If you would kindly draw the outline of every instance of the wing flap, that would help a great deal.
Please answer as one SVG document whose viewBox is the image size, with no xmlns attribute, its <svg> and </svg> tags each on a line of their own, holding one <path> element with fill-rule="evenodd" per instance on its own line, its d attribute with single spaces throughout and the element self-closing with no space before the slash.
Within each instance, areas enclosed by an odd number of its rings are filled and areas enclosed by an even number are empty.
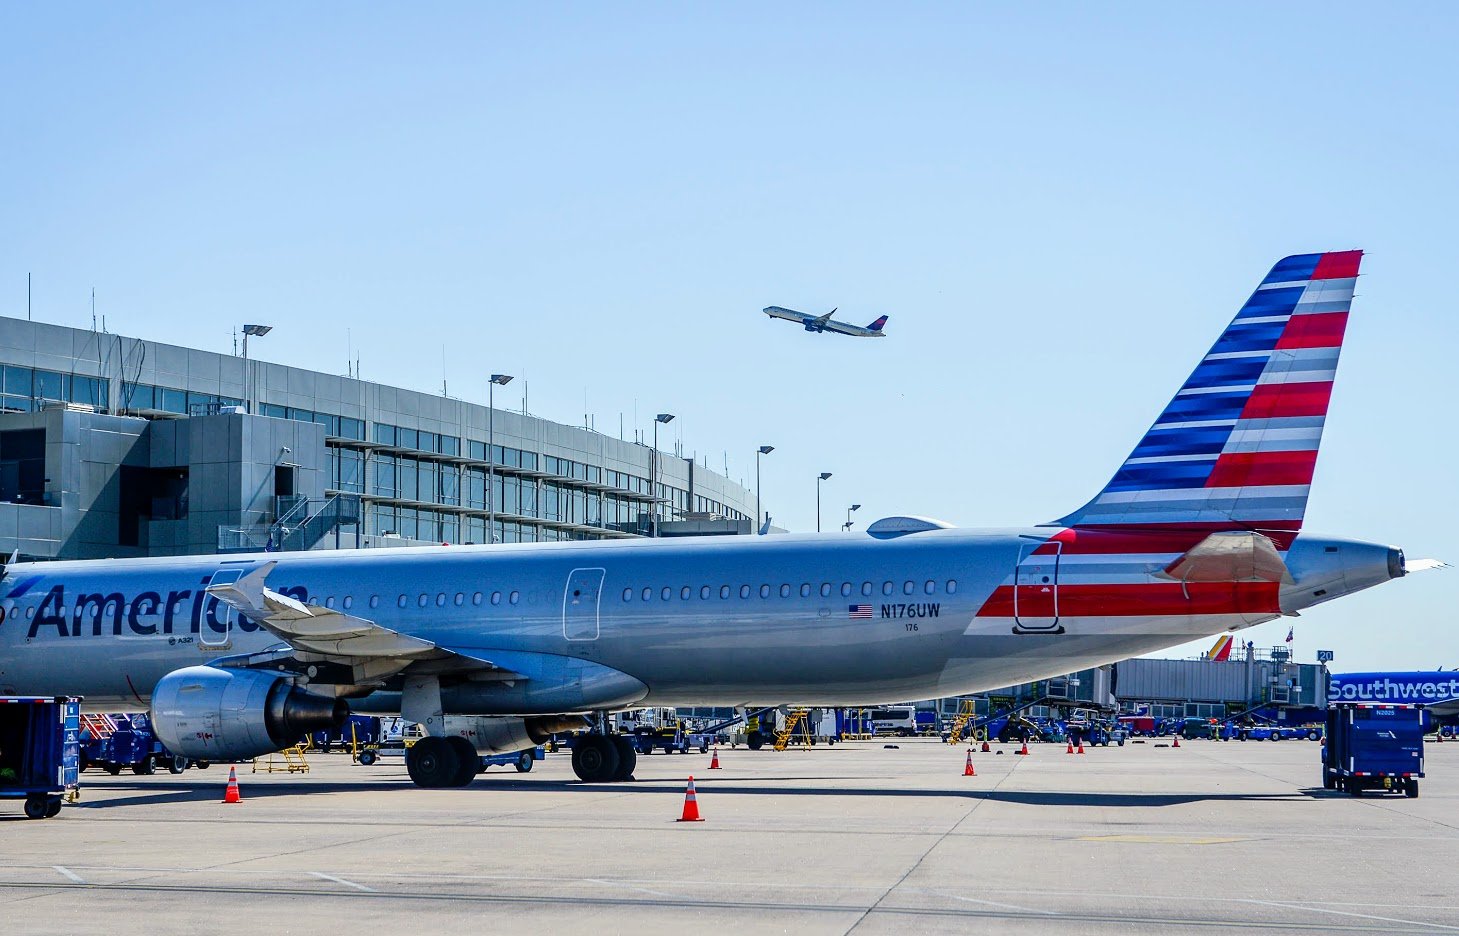
<svg viewBox="0 0 1459 936">
<path fill-rule="evenodd" d="M 1159 575 L 1186 582 L 1216 582 L 1265 581 L 1291 584 L 1293 580 L 1281 555 L 1269 537 L 1252 531 L 1226 531 L 1212 533 L 1165 568 Z"/>
</svg>

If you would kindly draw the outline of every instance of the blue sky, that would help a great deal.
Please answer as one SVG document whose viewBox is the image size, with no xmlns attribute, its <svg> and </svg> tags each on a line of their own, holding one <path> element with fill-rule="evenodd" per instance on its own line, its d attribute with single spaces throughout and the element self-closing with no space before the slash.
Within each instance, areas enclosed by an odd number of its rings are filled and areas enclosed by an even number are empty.
<svg viewBox="0 0 1459 936">
<path fill-rule="evenodd" d="M 1459 14 L 1447 4 L 1143 5 L 1108 14 L 1083 5 L 490 5 L 478 4 L 218 7 L 6 4 L 0 11 L 0 314 L 24 315 L 26 272 L 33 273 L 36 318 L 86 326 L 91 288 L 111 331 L 226 351 L 240 322 L 275 323 L 259 357 L 343 373 L 352 346 L 369 380 L 433 390 L 483 400 L 489 371 L 525 376 L 497 398 L 512 404 L 525 384 L 532 412 L 613 432 L 665 410 L 678 414 L 670 439 L 753 485 L 755 446 L 778 446 L 764 464 L 765 501 L 781 526 L 814 529 L 816 473 L 835 472 L 824 488 L 828 527 L 861 502 L 860 520 L 911 512 L 969 525 L 1047 521 L 1083 503 L 1109 476 L 1269 266 L 1285 254 L 1362 247 L 1366 257 L 1308 515 L 1308 529 L 1401 544 L 1411 556 L 1459 557 L 1455 543 L 1453 266 L 1459 156 Z M 1298 654 L 1333 648 L 1340 668 L 1459 666 L 1452 611 L 1459 572 L 1420 575 L 1307 613 L 1297 623 Z M 885 341 L 813 336 L 759 315 L 765 304 L 829 311 L 860 323 L 890 314 Z M 1286 621 L 1247 632 L 1260 646 L 1282 642 Z"/>
</svg>

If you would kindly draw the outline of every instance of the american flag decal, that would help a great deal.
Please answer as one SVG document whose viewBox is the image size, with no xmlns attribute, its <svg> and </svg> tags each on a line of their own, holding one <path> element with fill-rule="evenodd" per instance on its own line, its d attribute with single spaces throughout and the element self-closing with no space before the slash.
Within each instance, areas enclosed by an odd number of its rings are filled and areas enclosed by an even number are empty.
<svg viewBox="0 0 1459 936">
<path fill-rule="evenodd" d="M 872 605 L 868 604 L 859 604 L 857 605 L 850 605 L 848 611 L 850 619 L 872 619 Z"/>
</svg>

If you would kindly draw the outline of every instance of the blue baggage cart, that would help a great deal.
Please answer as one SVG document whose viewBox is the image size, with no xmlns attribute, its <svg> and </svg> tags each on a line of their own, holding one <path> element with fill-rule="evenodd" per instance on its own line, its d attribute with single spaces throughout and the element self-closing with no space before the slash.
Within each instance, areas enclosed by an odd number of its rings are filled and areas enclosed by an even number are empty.
<svg viewBox="0 0 1459 936">
<path fill-rule="evenodd" d="M 1333 704 L 1328 710 L 1323 751 L 1323 779 L 1325 788 L 1340 790 L 1359 797 L 1365 790 L 1400 793 L 1410 797 L 1418 797 L 1418 780 L 1424 777 L 1423 710 L 1418 704 L 1346 703 Z"/>
<path fill-rule="evenodd" d="M 63 801 L 73 801 L 78 797 L 79 755 L 79 699 L 66 697 L 0 697 L 0 799 L 23 799 L 25 816 L 35 819 L 55 817 L 60 811 Z"/>
</svg>

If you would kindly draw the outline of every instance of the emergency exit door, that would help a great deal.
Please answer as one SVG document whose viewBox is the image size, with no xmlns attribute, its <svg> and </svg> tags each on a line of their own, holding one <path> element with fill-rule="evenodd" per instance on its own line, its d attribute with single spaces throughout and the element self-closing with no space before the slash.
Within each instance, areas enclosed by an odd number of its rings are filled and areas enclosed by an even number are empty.
<svg viewBox="0 0 1459 936">
<path fill-rule="evenodd" d="M 565 639 L 578 641 L 596 640 L 599 635 L 600 598 L 605 572 L 603 568 L 574 569 L 570 574 L 564 591 L 563 608 L 563 631 Z"/>
<path fill-rule="evenodd" d="M 1014 593 L 1015 633 L 1059 633 L 1064 630 L 1059 624 L 1058 579 L 1062 543 L 1055 541 L 1027 542 L 1020 547 L 1019 559 L 1015 574 Z"/>
</svg>

